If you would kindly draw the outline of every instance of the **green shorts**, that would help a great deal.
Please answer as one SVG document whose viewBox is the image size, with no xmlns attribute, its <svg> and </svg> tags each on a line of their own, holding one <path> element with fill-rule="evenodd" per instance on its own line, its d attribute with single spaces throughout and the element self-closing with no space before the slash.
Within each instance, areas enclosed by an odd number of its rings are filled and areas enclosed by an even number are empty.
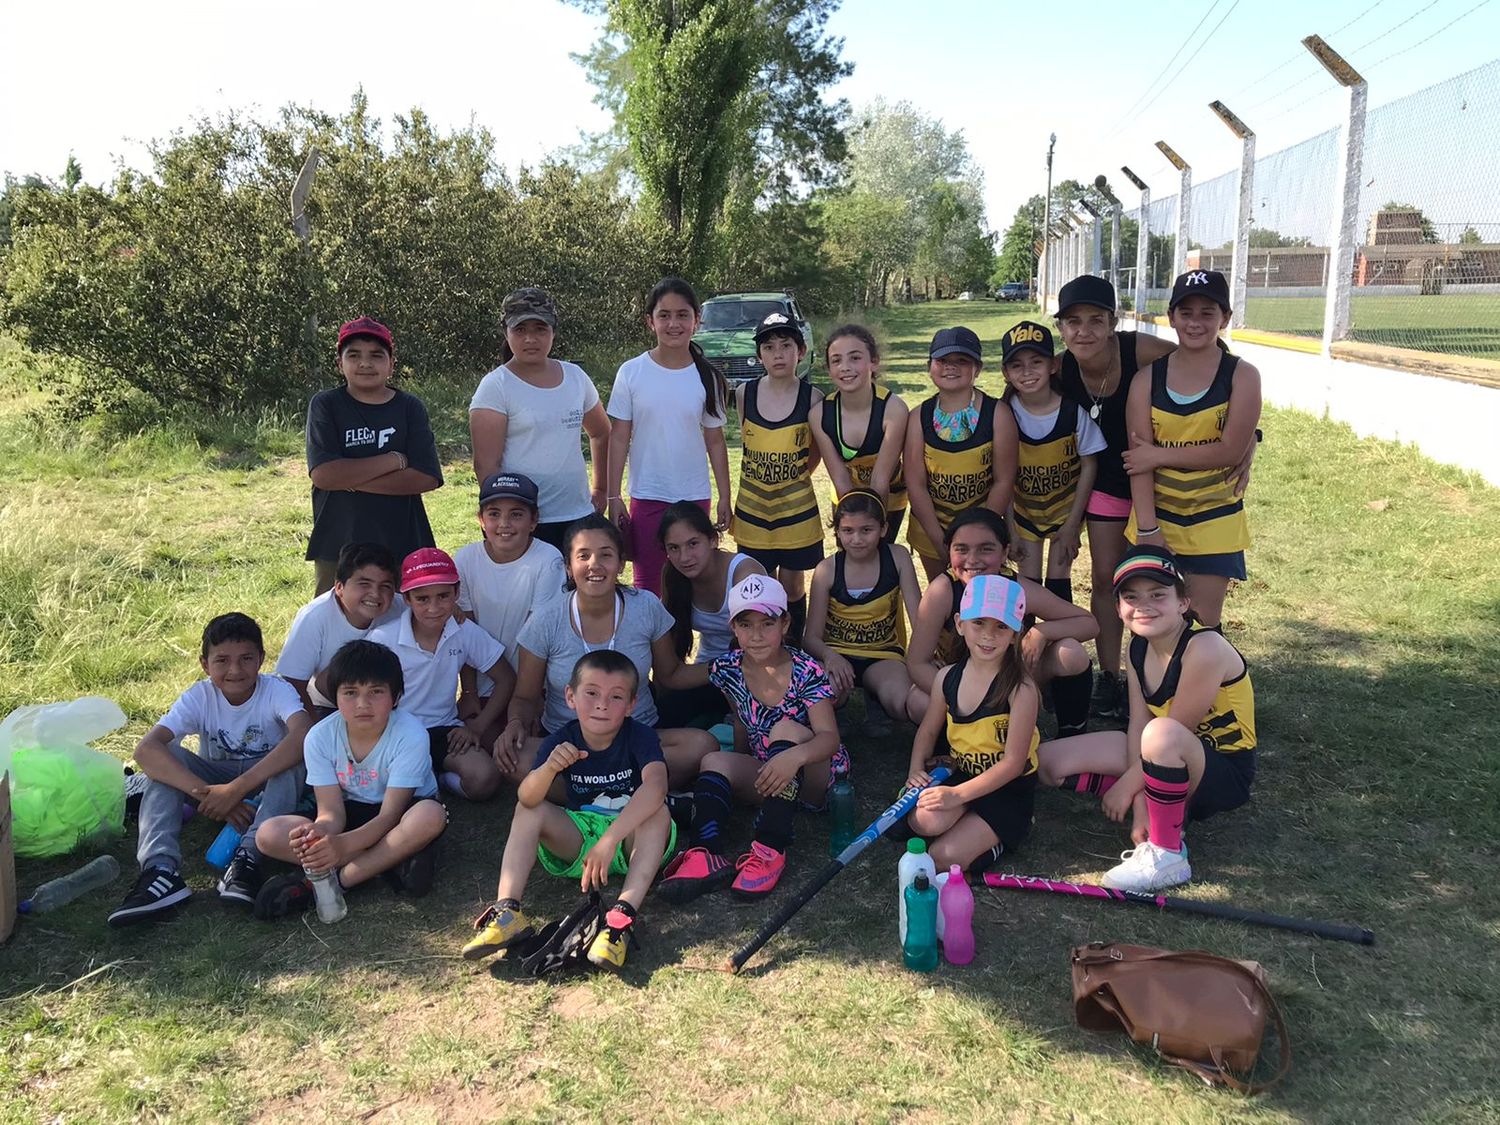
<svg viewBox="0 0 1500 1125">
<path fill-rule="evenodd" d="M 612 823 L 615 817 L 596 812 L 564 810 L 582 836 L 582 844 L 576 856 L 570 859 L 558 856 L 541 843 L 538 847 L 538 859 L 545 871 L 554 876 L 575 879 L 582 877 L 584 856 L 602 837 Z M 628 855 L 621 844 L 617 848 L 609 869 L 611 875 L 626 875 L 628 868 Z M 661 862 L 663 866 L 674 855 L 677 839 L 677 825 L 671 821 L 668 840 Z"/>
</svg>

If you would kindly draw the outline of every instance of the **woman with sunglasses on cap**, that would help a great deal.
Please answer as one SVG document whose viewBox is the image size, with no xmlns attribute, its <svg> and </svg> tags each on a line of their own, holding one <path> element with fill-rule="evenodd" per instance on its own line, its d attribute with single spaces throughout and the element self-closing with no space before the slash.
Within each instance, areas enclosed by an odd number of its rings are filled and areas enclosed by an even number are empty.
<svg viewBox="0 0 1500 1125">
<path fill-rule="evenodd" d="M 579 366 L 550 357 L 558 322 L 556 306 L 545 290 L 524 287 L 509 294 L 502 304 L 502 364 L 483 377 L 471 401 L 469 412 L 474 471 L 481 482 L 501 471 L 524 474 L 537 484 L 539 521 L 533 536 L 560 549 L 564 531 L 574 521 L 604 508 L 610 422 L 592 380 Z M 592 489 L 582 453 L 580 430 L 588 433 L 592 466 Z"/>
<path fill-rule="evenodd" d="M 1065 350 L 1061 355 L 1060 388 L 1064 395 L 1083 405 L 1104 436 L 1107 446 L 1096 455 L 1096 475 L 1084 515 L 1091 560 L 1091 608 L 1100 626 L 1096 645 L 1100 667 L 1091 708 L 1096 718 L 1123 719 L 1126 702 L 1120 656 L 1122 631 L 1109 589 L 1110 574 L 1128 545 L 1124 532 L 1131 505 L 1130 482 L 1121 457 L 1129 445 L 1125 414 L 1127 397 L 1135 371 L 1170 353 L 1175 345 L 1154 335 L 1118 330 L 1115 287 L 1103 278 L 1085 274 L 1065 284 L 1060 291 L 1056 322 Z"/>
<path fill-rule="evenodd" d="M 1176 278 L 1169 305 L 1169 323 L 1179 337 L 1178 349 L 1150 365 L 1149 376 L 1136 379 L 1128 395 L 1127 420 L 1131 444 L 1121 457 L 1131 482 L 1133 510 L 1125 535 L 1137 544 L 1166 545 L 1175 553 L 1199 622 L 1217 629 L 1229 581 L 1246 579 L 1244 550 L 1250 544 L 1240 467 L 1253 455 L 1261 409 L 1260 377 L 1256 368 L 1223 349 L 1219 336 L 1231 318 L 1228 280 L 1218 271 L 1192 270 Z"/>
<path fill-rule="evenodd" d="M 1104 813 L 1117 823 L 1131 815 L 1133 848 L 1103 877 L 1104 886 L 1145 893 L 1184 883 L 1192 877 L 1182 833 L 1185 820 L 1201 820 L 1246 804 L 1255 775 L 1257 742 L 1254 696 L 1246 660 L 1222 634 L 1195 621 L 1186 578 L 1172 552 L 1156 544 L 1129 547 L 1113 574 L 1110 587 L 1122 622 L 1129 632 L 1128 659 L 1129 722 L 1127 731 L 1099 731 L 1043 743 L 1038 750 L 1041 783 L 1101 796 Z"/>
</svg>

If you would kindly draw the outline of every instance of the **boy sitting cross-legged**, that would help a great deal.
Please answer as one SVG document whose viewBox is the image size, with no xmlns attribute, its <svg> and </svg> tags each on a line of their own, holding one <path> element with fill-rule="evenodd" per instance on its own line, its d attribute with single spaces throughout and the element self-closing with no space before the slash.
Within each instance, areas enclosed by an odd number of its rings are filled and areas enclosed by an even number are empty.
<svg viewBox="0 0 1500 1125">
<path fill-rule="evenodd" d="M 583 892 L 605 887 L 611 874 L 624 875 L 623 890 L 586 955 L 594 965 L 618 968 L 624 964 L 628 939 L 637 911 L 657 871 L 675 847 L 676 829 L 666 809 L 667 772 L 657 732 L 630 717 L 640 685 L 637 671 L 629 656 L 610 650 L 589 651 L 577 661 L 565 696 L 578 717 L 542 742 L 532 771 L 519 786 L 515 813 L 503 856 L 496 902 L 475 922 L 477 933 L 463 948 L 463 957 L 474 960 L 510 947 L 532 934 L 535 928 L 521 910 L 521 897 L 535 860 L 554 876 L 579 879 Z"/>
<path fill-rule="evenodd" d="M 303 739 L 313 721 L 292 688 L 277 677 L 260 673 L 265 653 L 259 624 L 243 613 L 229 613 L 213 618 L 203 631 L 200 664 L 207 677 L 188 688 L 136 747 L 135 761 L 149 779 L 140 807 L 138 853 L 142 873 L 122 904 L 108 916 L 109 926 L 118 927 L 150 920 L 190 897 L 191 891 L 178 873 L 183 802 L 193 799 L 202 815 L 234 825 L 245 833 L 218 886 L 221 900 L 250 906 L 262 883 L 253 827 L 294 808 L 300 796 Z M 197 736 L 197 755 L 182 747 L 182 739 Z M 258 793 L 261 801 L 253 813 L 244 802 Z"/>
<path fill-rule="evenodd" d="M 447 811 L 438 800 L 425 729 L 419 721 L 395 707 L 405 688 L 400 661 L 388 648 L 367 640 L 347 642 L 334 657 L 326 675 L 338 710 L 314 726 L 305 739 L 306 778 L 318 801 L 315 821 L 296 815 L 279 816 L 260 825 L 255 841 L 266 855 L 300 865 L 302 870 L 268 879 L 255 900 L 254 914 L 263 920 L 306 910 L 313 903 L 313 890 L 306 874 L 331 870 L 344 890 L 387 872 L 398 889 L 418 898 L 432 889 L 436 844 L 447 824 Z"/>
</svg>

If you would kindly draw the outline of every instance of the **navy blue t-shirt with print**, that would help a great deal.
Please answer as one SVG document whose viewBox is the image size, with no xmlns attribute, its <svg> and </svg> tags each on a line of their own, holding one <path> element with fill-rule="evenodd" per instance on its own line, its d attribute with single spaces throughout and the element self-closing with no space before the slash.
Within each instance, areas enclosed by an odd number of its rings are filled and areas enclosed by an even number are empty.
<svg viewBox="0 0 1500 1125">
<path fill-rule="evenodd" d="M 362 458 L 398 451 L 406 456 L 410 468 L 419 470 L 442 482 L 443 475 L 426 409 L 417 397 L 397 389 L 388 403 L 370 404 L 355 400 L 344 385 L 317 393 L 309 404 L 306 431 L 306 452 L 309 471 L 330 460 Z M 312 487 L 313 527 L 305 557 L 310 560 L 336 560 L 342 547 L 353 542 L 376 542 L 388 547 L 399 560 L 418 548 L 435 545 L 421 495 L 383 495 L 364 491 L 326 490 Z"/>
<path fill-rule="evenodd" d="M 554 748 L 565 741 L 588 753 L 563 774 L 567 788 L 566 807 L 572 810 L 617 815 L 640 786 L 644 767 L 654 762 L 665 762 L 656 730 L 628 717 L 612 744 L 605 750 L 591 750 L 587 745 L 577 720 L 570 722 L 544 740 L 539 749 L 533 768 L 543 765 Z"/>
</svg>

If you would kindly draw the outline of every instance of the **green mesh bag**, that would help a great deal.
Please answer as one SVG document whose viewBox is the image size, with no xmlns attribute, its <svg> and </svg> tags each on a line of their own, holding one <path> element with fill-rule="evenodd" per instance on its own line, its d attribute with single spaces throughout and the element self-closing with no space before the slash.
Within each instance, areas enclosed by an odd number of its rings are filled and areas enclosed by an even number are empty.
<svg viewBox="0 0 1500 1125">
<path fill-rule="evenodd" d="M 125 797 L 122 766 L 117 758 L 88 747 L 88 743 L 124 725 L 127 717 L 115 702 L 101 697 L 86 697 L 66 703 L 25 706 L 14 711 L 0 723 L 0 772 L 10 771 L 14 845 L 17 856 L 44 857 L 64 854 L 84 843 L 122 835 Z"/>
</svg>

